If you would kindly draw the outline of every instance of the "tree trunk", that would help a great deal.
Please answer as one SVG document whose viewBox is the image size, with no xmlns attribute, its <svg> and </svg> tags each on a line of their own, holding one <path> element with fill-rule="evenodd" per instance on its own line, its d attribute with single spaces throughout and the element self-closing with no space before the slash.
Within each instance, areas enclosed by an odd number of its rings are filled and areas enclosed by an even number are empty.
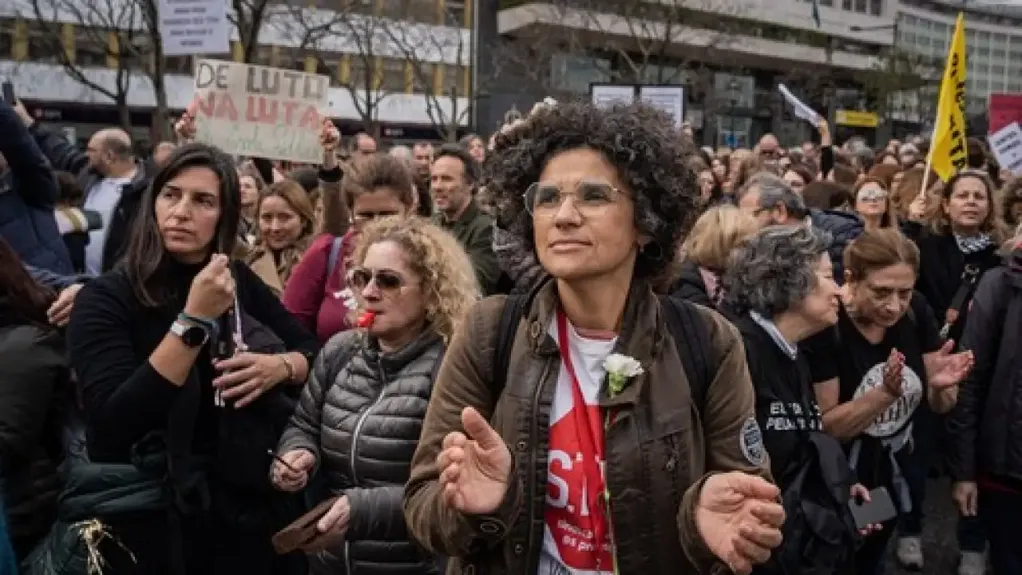
<svg viewBox="0 0 1022 575">
<path fill-rule="evenodd" d="M 119 126 L 130 134 L 132 129 L 130 109 L 127 102 L 127 93 L 122 93 L 117 95 L 115 103 L 118 113 Z"/>
<path fill-rule="evenodd" d="M 155 101 L 155 108 L 153 112 L 153 124 L 152 143 L 157 143 L 170 140 L 168 109 L 165 78 L 165 63 L 161 45 L 158 39 L 154 44 L 154 67 L 151 79 Z"/>
</svg>

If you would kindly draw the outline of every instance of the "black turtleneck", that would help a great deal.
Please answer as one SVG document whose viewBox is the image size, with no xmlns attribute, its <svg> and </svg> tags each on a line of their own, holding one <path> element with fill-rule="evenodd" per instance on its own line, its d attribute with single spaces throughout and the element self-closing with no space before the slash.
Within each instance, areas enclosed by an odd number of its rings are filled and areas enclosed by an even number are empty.
<svg viewBox="0 0 1022 575">
<path fill-rule="evenodd" d="M 193 278 L 202 266 L 174 264 L 159 278 L 168 288 L 167 304 L 147 309 L 136 297 L 126 274 L 119 269 L 107 273 L 89 283 L 77 296 L 68 331 L 68 347 L 72 366 L 78 377 L 88 425 L 88 450 L 93 461 L 128 462 L 133 445 L 150 432 L 165 429 L 170 411 L 183 389 L 166 380 L 149 363 L 148 358 L 167 333 L 171 324 L 182 310 Z M 274 332 L 289 350 L 313 355 L 318 348 L 317 339 L 292 317 L 264 283 L 245 265 L 235 261 L 232 265 L 240 304 L 247 314 Z M 219 409 L 214 406 L 211 382 L 215 376 L 208 346 L 198 355 L 193 373 L 201 386 L 201 401 L 194 434 L 193 453 L 209 453 L 215 446 Z"/>
</svg>

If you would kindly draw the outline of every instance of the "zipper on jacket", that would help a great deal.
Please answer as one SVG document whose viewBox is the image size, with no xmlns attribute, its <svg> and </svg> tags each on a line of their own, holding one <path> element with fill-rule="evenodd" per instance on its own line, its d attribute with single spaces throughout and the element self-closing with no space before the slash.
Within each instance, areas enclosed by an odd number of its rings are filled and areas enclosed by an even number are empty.
<svg viewBox="0 0 1022 575">
<path fill-rule="evenodd" d="M 363 412 L 358 419 L 352 434 L 350 461 L 351 480 L 353 485 L 358 485 L 356 466 L 359 436 L 363 425 L 373 409 L 381 402 L 385 395 L 387 381 L 382 366 L 378 366 L 378 374 L 380 378 L 381 385 L 380 392 L 372 402 Z"/>
<path fill-rule="evenodd" d="M 344 546 L 344 555 L 345 571 L 346 575 L 353 575 L 353 564 L 350 557 L 350 543 L 345 539 Z"/>
<path fill-rule="evenodd" d="M 535 501 L 536 482 L 534 478 L 529 483 L 527 503 L 528 507 L 528 551 L 527 558 L 530 571 L 534 571 L 538 566 L 539 556 L 534 552 L 535 546 L 534 528 L 535 518 Z M 538 408 L 544 385 L 550 374 L 552 362 L 548 360 L 545 364 L 541 377 L 533 395 L 532 412 L 530 431 L 529 444 L 533 446 L 537 445 L 537 440 L 539 431 L 538 416 Z M 536 465 L 536 449 L 530 449 L 528 476 L 534 476 Z M 549 458 L 549 446 L 547 450 Z M 535 555 L 535 561 L 532 560 Z"/>
</svg>

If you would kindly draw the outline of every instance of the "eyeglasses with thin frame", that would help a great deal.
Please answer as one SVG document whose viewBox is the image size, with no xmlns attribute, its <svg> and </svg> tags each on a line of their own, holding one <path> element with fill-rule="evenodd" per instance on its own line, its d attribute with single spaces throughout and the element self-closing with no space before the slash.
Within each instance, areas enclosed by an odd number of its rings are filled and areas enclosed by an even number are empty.
<svg viewBox="0 0 1022 575">
<path fill-rule="evenodd" d="M 617 195 L 625 195 L 621 190 L 606 182 L 595 180 L 580 180 L 572 190 L 563 190 L 561 186 L 553 182 L 536 182 L 531 184 L 523 196 L 523 200 L 527 211 L 534 217 L 553 217 L 560 209 L 567 197 L 572 197 L 573 207 L 585 218 L 599 217 L 608 207 L 614 203 Z"/>
<path fill-rule="evenodd" d="M 363 225 L 376 219 L 401 215 L 398 213 L 400 212 L 389 210 L 382 210 L 384 211 L 370 212 L 358 212 L 353 215 L 352 220 L 357 225 Z"/>
<path fill-rule="evenodd" d="M 348 286 L 359 291 L 364 290 L 370 283 L 374 283 L 379 290 L 385 294 L 392 294 L 398 291 L 405 283 L 402 277 L 395 272 L 388 270 L 372 270 L 362 267 L 355 267 L 350 270 L 348 274 Z"/>
</svg>

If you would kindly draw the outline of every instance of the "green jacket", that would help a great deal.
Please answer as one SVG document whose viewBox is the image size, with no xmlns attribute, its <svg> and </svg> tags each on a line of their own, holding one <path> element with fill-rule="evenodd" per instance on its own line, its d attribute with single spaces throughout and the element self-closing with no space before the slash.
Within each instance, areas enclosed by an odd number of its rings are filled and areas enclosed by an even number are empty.
<svg viewBox="0 0 1022 575">
<path fill-rule="evenodd" d="M 473 198 L 459 220 L 449 222 L 444 215 L 439 213 L 434 215 L 434 223 L 450 232 L 459 242 L 469 255 L 476 273 L 483 295 L 490 295 L 495 293 L 501 273 L 492 245 L 494 220 L 480 209 Z"/>
</svg>

